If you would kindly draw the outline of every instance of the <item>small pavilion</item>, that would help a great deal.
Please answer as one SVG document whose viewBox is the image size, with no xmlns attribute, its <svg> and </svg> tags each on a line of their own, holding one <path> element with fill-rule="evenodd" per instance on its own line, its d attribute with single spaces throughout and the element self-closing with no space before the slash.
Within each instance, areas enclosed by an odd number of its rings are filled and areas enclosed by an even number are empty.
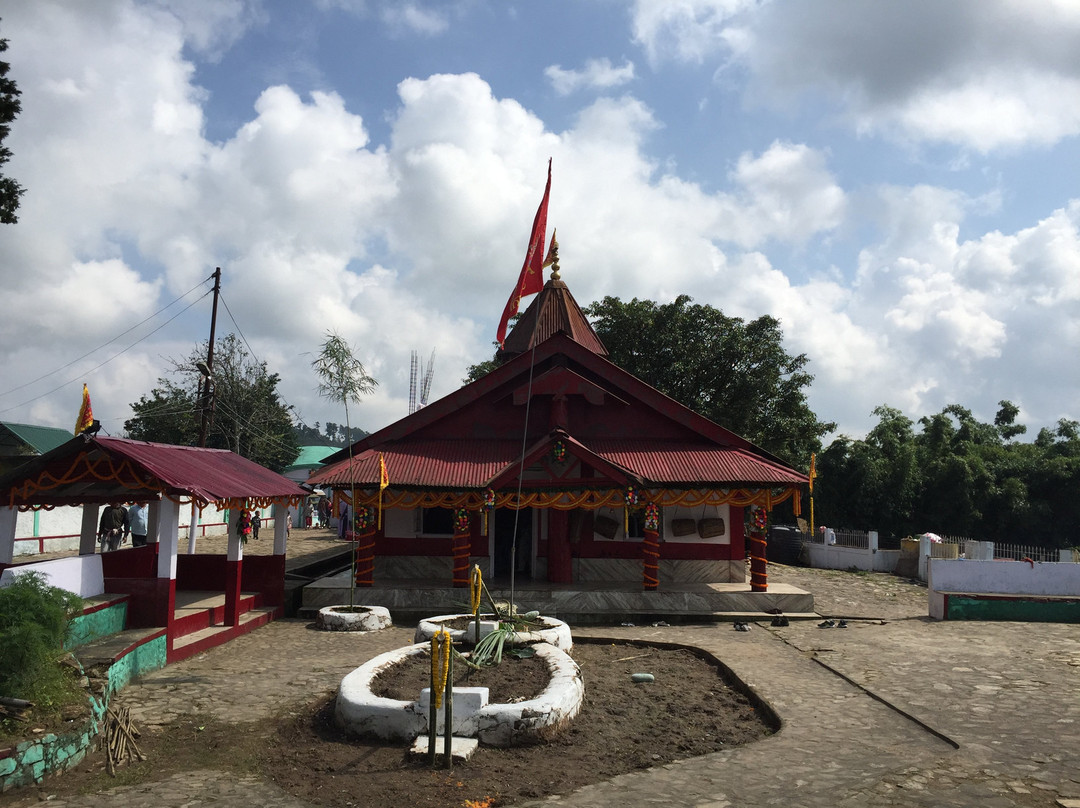
<svg viewBox="0 0 1080 808">
<path fill-rule="evenodd" d="M 499 355 L 504 362 L 489 374 L 371 435 L 332 456 L 307 481 L 347 500 L 356 493 L 356 585 L 368 587 L 363 602 L 406 610 L 409 590 L 427 587 L 424 597 L 451 605 L 461 594 L 434 594 L 438 588 L 465 587 L 472 564 L 480 565 L 485 581 L 504 591 L 513 571 L 513 586 L 531 592 L 533 607 L 592 614 L 618 611 L 660 614 L 730 611 L 812 611 L 812 595 L 795 602 L 783 587 L 765 591 L 764 542 L 760 542 L 760 585 L 747 586 L 748 546 L 743 516 L 749 507 L 765 512 L 790 499 L 797 510 L 806 476 L 764 450 L 666 396 L 607 360 L 607 351 L 559 275 L 557 260 L 551 277 L 516 324 Z M 342 582 L 325 581 L 304 590 L 305 606 L 340 603 Z"/>
<path fill-rule="evenodd" d="M 57 584 L 98 602 L 101 609 L 119 602 L 126 603 L 125 629 L 162 628 L 167 639 L 167 662 L 173 662 L 226 641 L 283 614 L 287 526 L 285 518 L 275 519 L 273 555 L 244 558 L 242 541 L 236 530 L 240 510 L 271 507 L 283 516 L 290 503 L 299 503 L 307 492 L 297 484 L 230 451 L 153 443 L 83 434 L 0 476 L 0 572 L 6 579 L 24 569 L 37 569 Z M 24 564 L 12 563 L 17 512 L 59 506 L 82 506 L 79 556 Z M 201 510 L 212 505 L 230 514 L 227 555 L 182 555 L 178 553 L 180 509 L 187 506 Z M 97 532 L 102 504 L 148 502 L 148 545 L 97 553 Z"/>
</svg>

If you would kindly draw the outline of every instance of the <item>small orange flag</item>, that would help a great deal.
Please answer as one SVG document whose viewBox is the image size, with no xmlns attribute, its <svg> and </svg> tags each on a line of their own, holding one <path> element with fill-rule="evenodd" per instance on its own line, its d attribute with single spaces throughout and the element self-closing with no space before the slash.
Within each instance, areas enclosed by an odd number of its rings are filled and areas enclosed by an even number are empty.
<svg viewBox="0 0 1080 808">
<path fill-rule="evenodd" d="M 82 401 L 75 426 L 74 433 L 76 436 L 85 430 L 92 426 L 94 419 L 87 385 L 85 383 L 83 389 Z"/>
</svg>

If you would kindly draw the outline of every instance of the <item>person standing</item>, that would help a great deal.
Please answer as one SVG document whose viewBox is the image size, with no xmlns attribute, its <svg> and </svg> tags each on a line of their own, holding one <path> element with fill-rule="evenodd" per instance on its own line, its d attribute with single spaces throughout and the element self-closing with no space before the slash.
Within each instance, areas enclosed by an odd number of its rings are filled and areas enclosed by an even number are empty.
<svg viewBox="0 0 1080 808">
<path fill-rule="evenodd" d="M 128 510 L 128 517 L 130 533 L 133 547 L 144 547 L 147 543 L 147 528 L 148 510 L 147 503 L 141 502 L 135 502 Z"/>
<path fill-rule="evenodd" d="M 252 511 L 251 516 L 251 524 L 253 539 L 258 540 L 259 538 L 259 534 L 261 526 L 261 517 L 259 512 L 257 509 Z"/>
<path fill-rule="evenodd" d="M 130 532 L 127 510 L 120 503 L 112 503 L 104 509 L 99 524 L 98 538 L 102 552 L 116 550 Z"/>
</svg>

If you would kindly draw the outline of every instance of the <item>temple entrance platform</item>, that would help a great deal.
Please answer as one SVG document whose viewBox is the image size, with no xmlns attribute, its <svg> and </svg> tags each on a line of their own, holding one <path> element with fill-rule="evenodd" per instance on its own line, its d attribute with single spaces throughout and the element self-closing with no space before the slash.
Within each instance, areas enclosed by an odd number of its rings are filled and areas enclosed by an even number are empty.
<svg viewBox="0 0 1080 808">
<path fill-rule="evenodd" d="M 656 591 L 644 591 L 639 583 L 623 582 L 553 583 L 519 578 L 515 583 L 515 598 L 519 612 L 534 610 L 573 624 L 595 624 L 665 622 L 689 622 L 768 619 L 779 613 L 794 619 L 817 619 L 812 593 L 788 584 L 771 584 L 766 592 L 752 592 L 748 583 L 684 583 L 662 584 Z M 469 593 L 467 588 L 454 588 L 445 580 L 423 579 L 376 579 L 372 587 L 357 587 L 355 597 L 356 605 L 381 606 L 387 608 L 396 622 L 404 623 L 435 615 L 468 612 Z M 349 575 L 347 571 L 317 579 L 303 587 L 300 616 L 312 616 L 323 607 L 349 603 Z M 497 579 L 484 582 L 492 598 L 497 601 L 510 601 L 510 580 Z M 490 606 L 485 602 L 480 609 L 490 612 Z"/>
</svg>

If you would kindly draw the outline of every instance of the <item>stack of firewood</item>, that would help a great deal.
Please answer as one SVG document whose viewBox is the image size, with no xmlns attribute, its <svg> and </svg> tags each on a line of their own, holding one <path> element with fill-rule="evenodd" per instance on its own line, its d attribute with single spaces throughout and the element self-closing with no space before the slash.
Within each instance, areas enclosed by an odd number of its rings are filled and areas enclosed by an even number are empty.
<svg viewBox="0 0 1080 808">
<path fill-rule="evenodd" d="M 116 767 L 123 762 L 144 761 L 146 758 L 134 740 L 141 735 L 130 719 L 130 710 L 125 706 L 118 710 L 108 707 L 105 723 L 100 739 L 106 755 L 106 771 L 111 775 L 115 776 Z"/>
<path fill-rule="evenodd" d="M 34 707 L 34 703 L 29 701 L 12 697 L 0 697 L 0 718 L 13 719 L 21 721 L 25 721 L 28 719 L 30 710 Z"/>
</svg>

